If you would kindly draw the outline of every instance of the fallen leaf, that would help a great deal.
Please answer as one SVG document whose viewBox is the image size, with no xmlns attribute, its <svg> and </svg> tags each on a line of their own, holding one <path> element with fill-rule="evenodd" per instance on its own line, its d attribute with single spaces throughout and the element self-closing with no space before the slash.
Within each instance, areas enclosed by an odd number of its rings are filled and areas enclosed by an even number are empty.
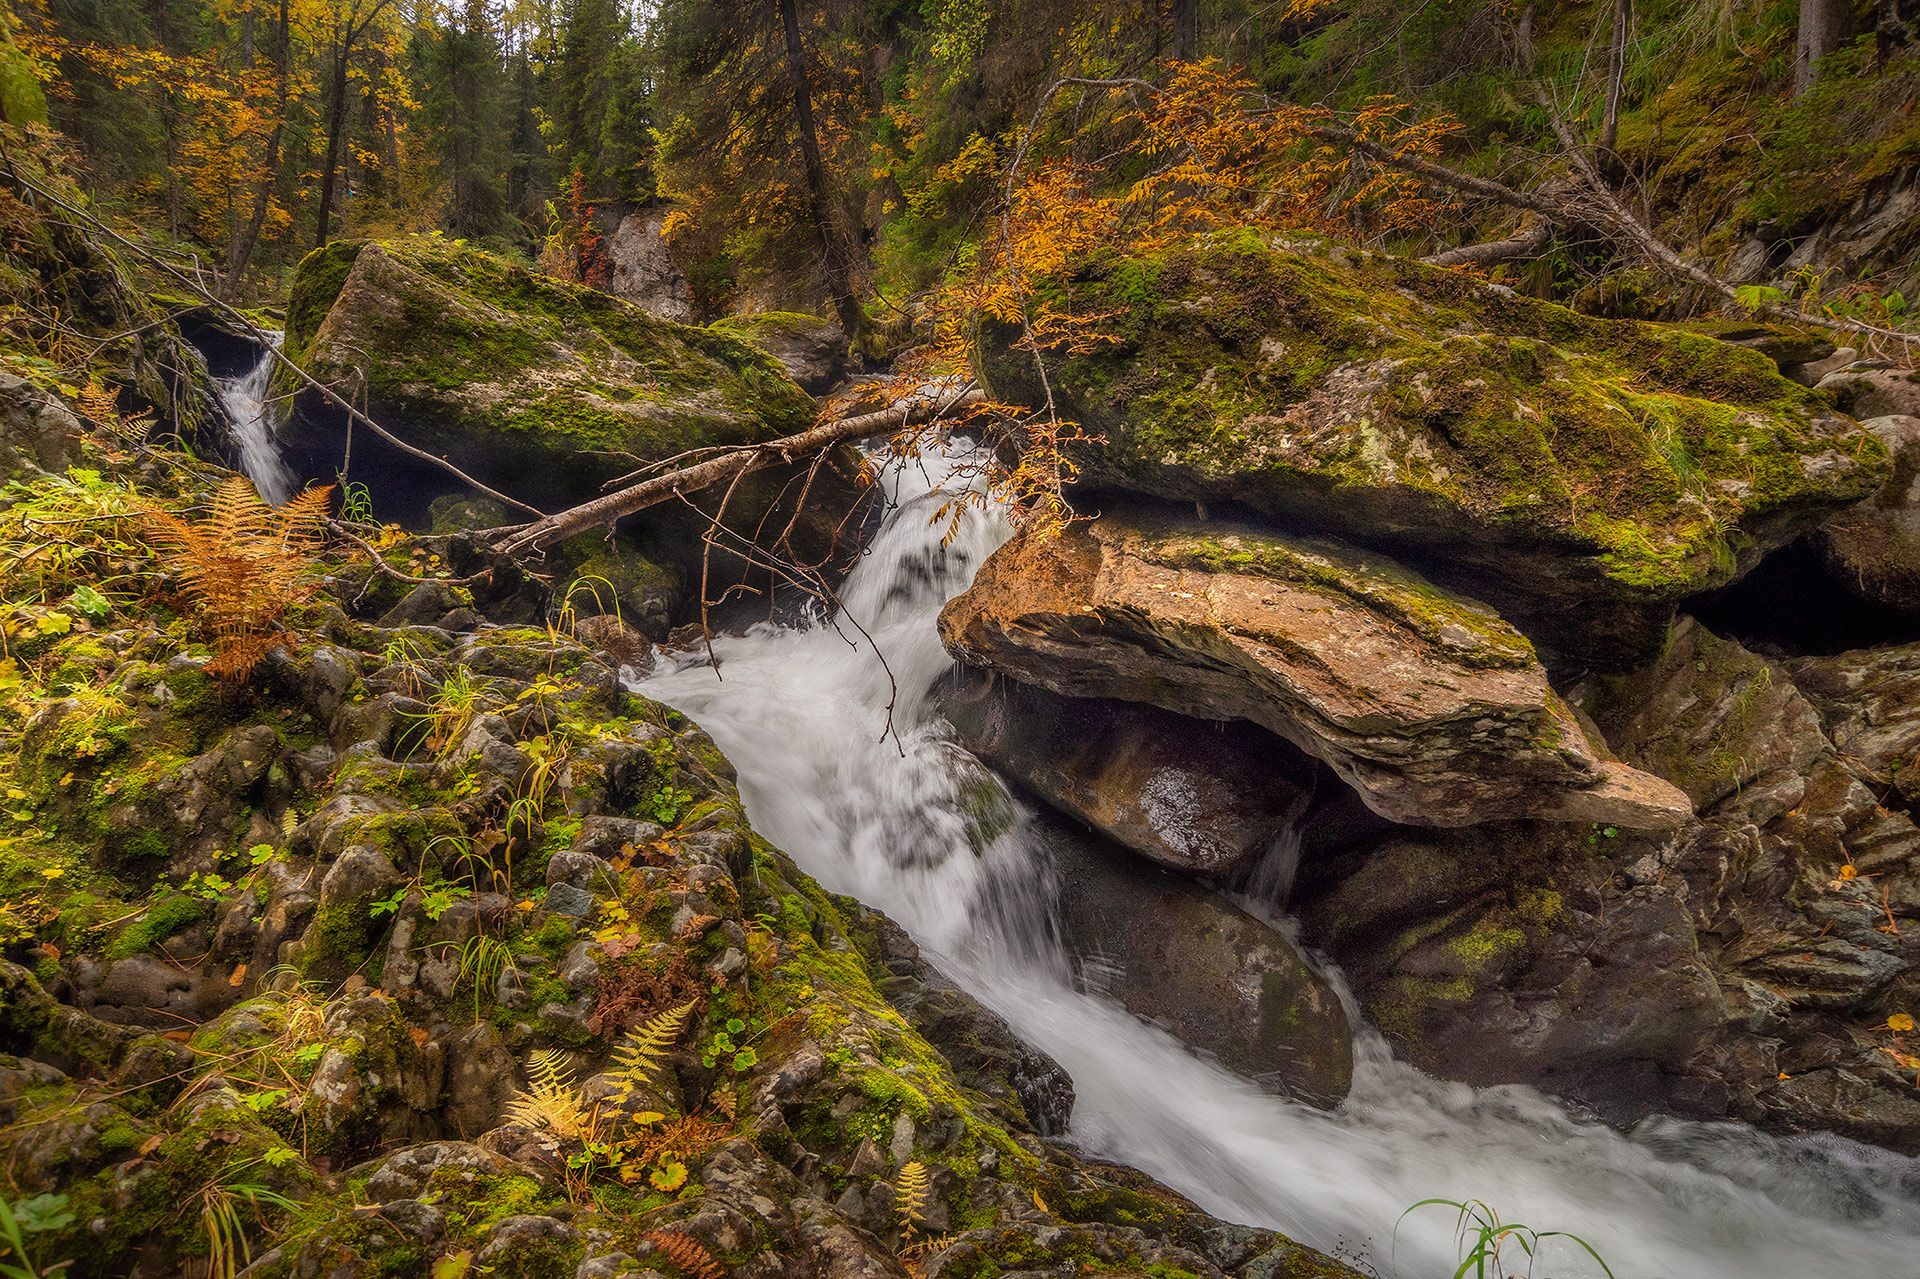
<svg viewBox="0 0 1920 1279">
<path fill-rule="evenodd" d="M 230 987 L 238 988 L 244 983 L 249 966 L 243 962 L 236 966 L 227 981 Z"/>
</svg>

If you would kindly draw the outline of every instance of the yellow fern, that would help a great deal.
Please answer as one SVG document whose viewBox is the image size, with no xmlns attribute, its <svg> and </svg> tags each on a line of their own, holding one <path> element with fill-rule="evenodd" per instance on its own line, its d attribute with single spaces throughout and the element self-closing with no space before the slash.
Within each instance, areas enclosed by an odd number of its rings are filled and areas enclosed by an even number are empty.
<svg viewBox="0 0 1920 1279">
<path fill-rule="evenodd" d="M 533 1053 L 528 1062 L 529 1086 L 514 1095 L 506 1111 L 507 1121 L 527 1127 L 543 1129 L 562 1139 L 584 1139 L 592 1130 L 592 1117 L 573 1081 L 572 1069 L 565 1055 L 555 1050 L 541 1049 Z"/>
<path fill-rule="evenodd" d="M 894 1185 L 895 1206 L 905 1232 L 910 1235 L 923 1227 L 930 1194 L 930 1177 L 926 1166 L 918 1161 L 910 1161 L 901 1168 Z"/>
<path fill-rule="evenodd" d="M 293 644 L 297 638 L 280 626 L 285 611 L 315 593 L 314 562 L 326 530 L 331 488 L 310 489 L 276 509 L 260 497 L 249 480 L 235 475 L 217 487 L 207 517 L 192 522 L 156 507 L 143 513 L 164 565 L 193 605 L 217 652 L 206 669 L 217 676 L 243 679 L 270 651 Z"/>
<path fill-rule="evenodd" d="M 635 1090 L 650 1083 L 665 1062 L 667 1052 L 683 1032 L 696 1004 L 690 1002 L 652 1017 L 640 1030 L 631 1033 L 614 1054 L 610 1064 L 614 1087 L 611 1099 L 617 1104 L 626 1104 Z"/>
</svg>

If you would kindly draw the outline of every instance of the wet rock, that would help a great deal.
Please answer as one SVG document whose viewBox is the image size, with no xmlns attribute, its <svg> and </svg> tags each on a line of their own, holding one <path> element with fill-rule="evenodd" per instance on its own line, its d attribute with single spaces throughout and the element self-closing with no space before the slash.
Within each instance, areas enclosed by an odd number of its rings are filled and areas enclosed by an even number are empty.
<svg viewBox="0 0 1920 1279">
<path fill-rule="evenodd" d="M 1352 1079 L 1352 1045 L 1346 1016 L 1333 990 L 1310 967 L 1285 935 L 1218 895 L 1056 822 L 1041 822 L 1037 830 L 1058 870 L 1061 928 L 1085 980 L 1110 995 L 1136 1015 L 1165 1027 L 1178 1039 L 1270 1090 L 1329 1108 L 1346 1096 Z"/>
<path fill-rule="evenodd" d="M 431 1114 L 441 1095 L 445 1077 L 443 1052 L 437 1042 L 416 1040 L 408 1023 L 391 1000 L 371 995 L 337 1000 L 328 1007 L 325 1028 L 327 1046 L 315 1068 L 302 1105 L 302 1115 L 334 1150 L 363 1151 L 384 1143 L 421 1140 L 434 1132 Z"/>
<path fill-rule="evenodd" d="M 940 691 L 940 705 L 968 750 L 1058 808 L 1145 857 L 1171 869 L 1212 876 L 1229 874 L 1266 849 L 1305 809 L 1316 777 L 1313 762 L 1280 738 L 1242 721 L 1202 721 L 1134 703 L 1061 696 L 961 669 Z"/>
<path fill-rule="evenodd" d="M 1851 414 L 1863 420 L 1889 416 L 1920 417 L 1920 375 L 1913 371 L 1887 368 L 1864 368 L 1850 365 L 1825 374 L 1815 388 L 1833 394 Z"/>
<path fill-rule="evenodd" d="M 870 914 L 884 962 L 893 976 L 881 987 L 890 1002 L 983 1092 L 1016 1100 L 1041 1136 L 1065 1132 L 1075 1098 L 1072 1079 L 1055 1061 L 1017 1036 L 1006 1023 L 929 964 L 906 933 L 884 915 Z M 769 1083 L 772 1097 L 790 1096 L 812 1081 L 823 1065 L 818 1053 L 797 1055 Z"/>
<path fill-rule="evenodd" d="M 571 1279 L 584 1240 L 577 1228 L 549 1216 L 537 1215 L 517 1215 L 505 1218 L 493 1227 L 475 1255 L 475 1264 L 495 1272 L 512 1274 L 530 1279 Z"/>
<path fill-rule="evenodd" d="M 1448 832 L 1392 830 L 1308 838 L 1296 901 L 1308 938 L 1340 961 L 1365 1012 L 1423 1069 L 1478 1083 L 1523 1082 L 1575 1099 L 1622 1123 L 1660 1112 L 1745 1119 L 1772 1128 L 1833 1130 L 1904 1151 L 1920 1151 L 1920 1128 L 1911 1124 L 1911 1080 L 1886 1069 L 1884 1018 L 1920 998 L 1920 836 L 1891 777 L 1920 738 L 1911 647 L 1775 664 L 1685 619 L 1675 627 L 1662 660 L 1630 675 L 1595 677 L 1570 690 L 1628 762 L 1670 777 L 1698 807 L 1698 818 L 1668 835 L 1519 823 Z"/>
<path fill-rule="evenodd" d="M 1920 644 L 1799 659 L 1786 663 L 1794 684 L 1814 706 L 1832 746 L 1876 788 L 1891 788 L 1891 802 L 1920 814 Z"/>
<path fill-rule="evenodd" d="M 437 1181 L 444 1185 L 452 1180 L 478 1185 L 487 1177 L 515 1173 L 515 1166 L 499 1156 L 467 1142 L 435 1141 L 408 1148 L 385 1158 L 365 1182 L 366 1194 L 377 1202 L 418 1197 Z"/>
<path fill-rule="evenodd" d="M 497 1125 L 515 1089 L 514 1057 L 506 1048 L 499 1029 L 485 1022 L 453 1032 L 443 1043 L 446 1064 L 445 1089 L 441 1110 L 450 1131 L 463 1136 L 483 1134 Z"/>
<path fill-rule="evenodd" d="M 11 374 L 0 374 L 0 477 L 9 477 L 29 470 L 57 474 L 81 458 L 83 427 L 77 415 L 57 398 L 24 379 Z"/>
<path fill-rule="evenodd" d="M 1292 538 L 1239 525 L 1114 510 L 1051 538 L 1020 534 L 988 559 L 968 591 L 947 605 L 940 617 L 942 639 L 961 660 L 1064 695 L 1145 702 L 1194 718 L 1252 721 L 1327 763 L 1382 816 L 1447 827 L 1521 816 L 1669 829 L 1689 815 L 1686 800 L 1663 781 L 1604 758 L 1554 693 L 1528 641 L 1483 604 L 1449 594 L 1389 562 L 1329 543 Z"/>
<path fill-rule="evenodd" d="M 1835 516 L 1820 527 L 1814 539 L 1834 579 L 1866 600 L 1920 622 L 1920 416 L 1874 418 L 1862 424 L 1884 442 L 1895 461 L 1893 477 L 1874 499 Z"/>
</svg>

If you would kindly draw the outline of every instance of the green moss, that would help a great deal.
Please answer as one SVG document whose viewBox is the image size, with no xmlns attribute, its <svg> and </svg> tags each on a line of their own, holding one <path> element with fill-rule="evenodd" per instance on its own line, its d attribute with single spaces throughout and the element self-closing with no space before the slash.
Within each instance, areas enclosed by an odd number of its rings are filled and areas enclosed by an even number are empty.
<svg viewBox="0 0 1920 1279">
<path fill-rule="evenodd" d="M 147 909 L 143 915 L 124 929 L 108 947 L 106 954 L 109 959 L 119 959 L 145 953 L 175 933 L 200 921 L 205 914 L 205 902 L 179 894 L 174 894 L 162 898 Z"/>
<path fill-rule="evenodd" d="M 1192 238 L 1148 264 L 1099 262 L 1074 287 L 1074 307 L 1113 312 L 1118 346 L 1060 359 L 1053 384 L 1064 412 L 1104 438 L 1077 455 L 1090 482 L 1178 498 L 1239 500 L 1281 517 L 1313 519 L 1363 537 L 1402 532 L 1464 554 L 1498 560 L 1504 545 L 1551 545 L 1588 559 L 1598 577 L 1631 598 L 1667 600 L 1727 580 L 1749 523 L 1846 503 L 1874 492 L 1886 474 L 1886 452 L 1865 431 L 1833 418 L 1822 397 L 1785 379 L 1764 355 L 1695 333 L 1578 315 L 1561 307 L 1495 291 L 1462 276 L 1301 236 L 1267 238 L 1245 231 Z M 980 371 L 1001 399 L 1031 399 L 1031 365 L 993 330 L 984 334 Z"/>
<path fill-rule="evenodd" d="M 1518 928 L 1495 926 L 1483 922 L 1467 932 L 1448 940 L 1446 947 L 1475 973 L 1484 973 L 1526 945 L 1526 935 Z"/>
<path fill-rule="evenodd" d="M 289 356 L 299 359 L 319 328 L 366 242 L 342 239 L 315 250 L 303 259 L 296 272 L 289 300 L 286 324 L 285 348 Z"/>
</svg>

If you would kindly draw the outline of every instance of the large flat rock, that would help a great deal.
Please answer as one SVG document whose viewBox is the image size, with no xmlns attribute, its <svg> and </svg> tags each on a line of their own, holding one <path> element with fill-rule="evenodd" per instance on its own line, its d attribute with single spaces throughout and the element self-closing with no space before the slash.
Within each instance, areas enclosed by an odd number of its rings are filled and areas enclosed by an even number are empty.
<svg viewBox="0 0 1920 1279">
<path fill-rule="evenodd" d="M 1247 720 L 1278 734 L 1331 766 L 1382 816 L 1416 825 L 1457 826 L 1502 819 L 1535 818 L 1657 828 L 1678 824 L 1691 814 L 1685 796 L 1666 782 L 1603 758 L 1553 690 L 1528 641 L 1485 605 L 1448 593 L 1392 563 L 1328 542 L 1293 538 L 1241 525 L 1178 519 L 1155 513 L 1112 511 L 1054 536 L 1023 532 L 987 560 L 970 590 L 948 604 L 939 621 L 944 642 L 963 661 L 1063 695 L 1141 702 L 1202 719 Z"/>
</svg>

